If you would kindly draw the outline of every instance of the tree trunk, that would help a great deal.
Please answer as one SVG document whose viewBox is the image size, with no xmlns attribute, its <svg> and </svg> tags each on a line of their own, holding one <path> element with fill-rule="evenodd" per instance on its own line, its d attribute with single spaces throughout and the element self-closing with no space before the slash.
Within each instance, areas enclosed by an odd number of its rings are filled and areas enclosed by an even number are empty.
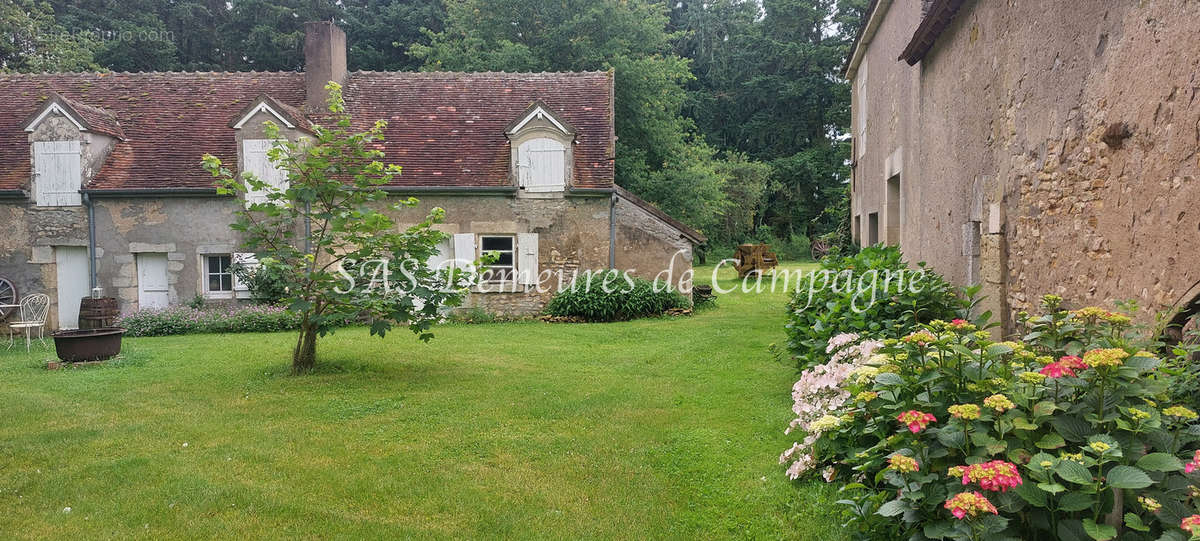
<svg viewBox="0 0 1200 541">
<path fill-rule="evenodd" d="M 311 323 L 307 317 L 304 317 L 301 323 L 301 328 L 293 356 L 293 373 L 300 374 L 309 372 L 313 369 L 315 362 L 316 339 L 317 337 L 316 327 Z"/>
</svg>

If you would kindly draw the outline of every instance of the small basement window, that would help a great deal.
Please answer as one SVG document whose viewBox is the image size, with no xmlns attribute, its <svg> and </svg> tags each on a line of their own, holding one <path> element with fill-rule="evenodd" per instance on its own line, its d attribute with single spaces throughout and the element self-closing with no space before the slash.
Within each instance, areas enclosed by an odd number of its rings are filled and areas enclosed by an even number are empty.
<svg viewBox="0 0 1200 541">
<path fill-rule="evenodd" d="M 231 256 L 227 254 L 221 255 L 210 255 L 206 256 L 206 291 L 212 293 L 231 293 L 234 289 L 234 277 L 231 267 L 232 260 Z"/>
<path fill-rule="evenodd" d="M 498 254 L 498 259 L 486 267 L 482 274 L 483 281 L 495 282 L 512 281 L 515 277 L 516 268 L 515 263 L 514 236 L 480 235 L 480 258 L 485 254 L 494 252 Z"/>
</svg>

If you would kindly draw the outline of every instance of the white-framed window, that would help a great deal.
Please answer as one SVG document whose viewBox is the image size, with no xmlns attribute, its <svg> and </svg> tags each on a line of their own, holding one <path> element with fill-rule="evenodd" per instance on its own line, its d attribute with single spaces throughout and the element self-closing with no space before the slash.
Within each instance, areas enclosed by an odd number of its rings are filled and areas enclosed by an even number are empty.
<svg viewBox="0 0 1200 541">
<path fill-rule="evenodd" d="M 479 235 L 479 254 L 481 258 L 484 254 L 495 253 L 499 256 L 496 261 L 486 266 L 481 277 L 484 281 L 493 282 L 505 282 L 514 280 L 516 275 L 516 260 L 515 237 L 511 235 Z"/>
<path fill-rule="evenodd" d="M 564 191 L 566 183 L 566 148 L 563 143 L 555 139 L 540 137 L 528 140 L 520 144 L 517 157 L 519 186 L 528 192 L 541 192 Z"/>
<path fill-rule="evenodd" d="M 80 141 L 39 141 L 33 143 L 34 159 L 34 168 L 35 205 L 40 206 L 77 206 L 82 204 L 80 190 L 82 183 Z"/>
<path fill-rule="evenodd" d="M 254 175 L 274 189 L 281 191 L 286 190 L 288 185 L 286 172 L 280 169 L 269 159 L 268 152 L 274 145 L 274 141 L 266 139 L 244 139 L 243 144 L 243 170 Z M 245 195 L 247 205 L 266 201 L 267 191 L 248 189 Z"/>
<path fill-rule="evenodd" d="M 206 254 L 204 258 L 204 274 L 205 292 L 217 296 L 232 296 L 235 286 L 235 279 L 232 269 L 232 254 Z"/>
</svg>

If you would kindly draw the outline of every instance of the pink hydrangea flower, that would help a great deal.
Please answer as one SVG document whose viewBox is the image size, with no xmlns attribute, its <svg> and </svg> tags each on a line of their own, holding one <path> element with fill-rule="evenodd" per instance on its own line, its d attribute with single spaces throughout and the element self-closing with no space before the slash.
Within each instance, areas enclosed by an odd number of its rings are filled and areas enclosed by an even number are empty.
<svg viewBox="0 0 1200 541">
<path fill-rule="evenodd" d="M 967 485 L 973 482 L 978 484 L 983 490 L 1005 492 L 1009 489 L 1021 485 L 1023 481 L 1015 464 L 999 460 L 965 466 L 962 471 L 962 484 Z"/>
<path fill-rule="evenodd" d="M 925 429 L 928 424 L 937 421 L 936 417 L 929 413 L 922 412 L 915 410 L 909 410 L 898 415 L 897 420 L 902 424 L 906 425 L 909 430 L 913 433 L 918 433 Z"/>
</svg>

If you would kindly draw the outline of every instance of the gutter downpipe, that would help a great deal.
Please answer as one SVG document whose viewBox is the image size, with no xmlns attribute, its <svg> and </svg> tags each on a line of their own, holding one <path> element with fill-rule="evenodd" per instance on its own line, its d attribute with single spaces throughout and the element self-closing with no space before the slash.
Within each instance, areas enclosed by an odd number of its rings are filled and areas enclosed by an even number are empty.
<svg viewBox="0 0 1200 541">
<path fill-rule="evenodd" d="M 87 208 L 88 224 L 88 261 L 90 280 L 90 289 L 98 288 L 98 283 L 96 259 L 96 231 L 95 222 L 94 203 L 88 193 L 84 192 L 82 195 L 83 201 Z"/>
<path fill-rule="evenodd" d="M 615 211 L 618 195 L 615 191 L 611 195 L 610 199 L 609 220 L 609 239 L 610 243 L 609 248 L 609 269 L 615 269 L 615 238 L 616 234 L 615 229 Z"/>
</svg>

